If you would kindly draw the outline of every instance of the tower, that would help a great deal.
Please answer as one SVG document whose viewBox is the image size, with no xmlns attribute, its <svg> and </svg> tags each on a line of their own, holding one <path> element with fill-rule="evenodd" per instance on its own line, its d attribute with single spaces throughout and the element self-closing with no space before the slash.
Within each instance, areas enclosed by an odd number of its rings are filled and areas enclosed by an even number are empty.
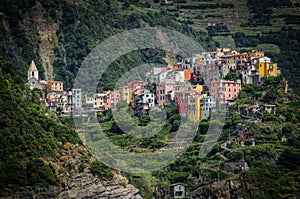
<svg viewBox="0 0 300 199">
<path fill-rule="evenodd" d="M 32 60 L 28 70 L 28 80 L 34 77 L 37 81 L 39 78 L 38 79 L 39 74 L 38 76 L 38 71 L 36 66 L 33 60 Z"/>
</svg>

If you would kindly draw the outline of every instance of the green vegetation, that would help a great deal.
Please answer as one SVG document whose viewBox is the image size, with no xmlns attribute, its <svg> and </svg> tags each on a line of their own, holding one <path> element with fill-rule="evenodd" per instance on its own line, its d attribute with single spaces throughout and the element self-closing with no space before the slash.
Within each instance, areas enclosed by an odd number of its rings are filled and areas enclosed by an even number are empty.
<svg viewBox="0 0 300 199">
<path fill-rule="evenodd" d="M 284 198 L 299 197 L 299 147 L 300 99 L 295 93 L 299 94 L 300 74 L 299 59 L 299 3 L 292 1 L 267 0 L 258 2 L 253 0 L 224 2 L 218 0 L 198 1 L 177 0 L 169 5 L 158 1 L 146 2 L 126 0 L 114 1 L 101 0 L 97 1 L 61 1 L 57 0 L 37 1 L 1 1 L 0 32 L 0 111 L 1 115 L 0 126 L 0 195 L 5 197 L 17 191 L 26 191 L 31 198 L 34 192 L 46 189 L 51 185 L 63 188 L 64 184 L 60 175 L 66 171 L 71 173 L 75 171 L 84 172 L 85 168 L 90 168 L 93 174 L 102 179 L 112 178 L 112 171 L 97 161 L 89 167 L 89 157 L 85 153 L 78 168 L 71 164 L 59 169 L 55 163 L 63 162 L 64 154 L 81 142 L 74 130 L 73 118 L 63 117 L 58 119 L 55 114 L 48 111 L 39 101 L 42 92 L 35 90 L 31 91 L 25 84 L 28 65 L 33 58 L 37 65 L 42 79 L 44 75 L 39 50 L 39 35 L 35 25 L 42 15 L 45 30 L 55 24 L 59 25 L 53 39 L 55 44 L 53 65 L 56 80 L 64 81 L 66 88 L 71 88 L 77 72 L 82 62 L 91 50 L 108 37 L 126 30 L 148 26 L 162 26 L 177 30 L 194 38 L 207 50 L 217 47 L 262 48 L 270 58 L 279 65 L 284 76 L 292 90 L 284 93 L 285 82 L 283 77 L 266 78 L 262 86 L 244 85 L 242 91 L 227 118 L 221 136 L 211 152 L 206 157 L 199 157 L 198 152 L 206 135 L 207 130 L 212 121 L 205 120 L 200 122 L 198 131 L 193 144 L 180 158 L 161 170 L 137 178 L 128 174 L 130 181 L 140 188 L 146 197 L 150 196 L 154 187 L 161 187 L 166 191 L 170 183 L 181 182 L 189 184 L 188 190 L 192 192 L 199 187 L 208 186 L 202 195 L 209 196 L 227 189 L 223 186 L 218 189 L 211 186 L 215 179 L 225 180 L 229 178 L 246 185 L 230 192 L 247 198 Z M 151 132 L 157 135 L 146 139 L 125 135 L 115 122 L 110 111 L 98 114 L 98 119 L 106 134 L 113 143 L 120 146 L 126 151 L 147 152 L 162 148 L 174 135 L 182 121 L 174 107 L 166 107 L 167 121 L 158 132 L 153 128 Z M 129 53 L 112 63 L 99 84 L 99 89 L 111 89 L 119 77 L 133 67 L 146 62 L 164 63 L 165 52 L 153 49 L 146 49 Z M 259 111 L 255 119 L 243 119 L 237 112 L 238 108 L 250 106 L 255 103 L 276 105 L 276 114 L 271 114 L 265 111 Z M 244 157 L 250 168 L 247 172 L 236 167 L 234 173 L 229 173 L 220 169 L 223 163 L 240 161 Z M 134 118 L 132 125 L 136 124 L 139 128 L 139 133 L 143 133 L 151 127 L 151 116 L 144 116 L 140 118 Z M 252 141 L 247 139 L 243 148 L 237 141 L 242 132 L 247 132 L 247 136 L 254 138 L 257 146 L 252 147 Z M 38 1 L 41 7 L 37 16 L 29 17 Z M 224 79 L 235 79 L 239 76 L 229 73 Z M 128 117 L 121 122 L 128 123 Z M 226 148 L 221 145 L 228 141 Z M 96 135 L 93 139 L 101 141 Z"/>
<path fill-rule="evenodd" d="M 98 178 L 103 179 L 103 178 L 105 179 L 109 179 L 113 177 L 113 173 L 112 173 L 110 168 L 104 165 L 104 164 L 97 161 L 96 161 L 92 163 L 90 169 L 91 169 L 91 173 L 94 175 L 98 176 Z"/>
<path fill-rule="evenodd" d="M 293 197 L 297 195 L 297 191 L 300 187 L 297 177 L 299 174 L 299 148 L 300 144 L 298 138 L 300 130 L 297 124 L 300 120 L 300 115 L 299 110 L 300 106 L 298 97 L 290 93 L 284 93 L 284 80 L 282 76 L 266 78 L 261 86 L 248 85 L 244 85 L 235 106 L 231 107 L 233 111 L 228 113 L 225 125 L 217 144 L 215 145 L 210 153 L 204 157 L 199 157 L 199 150 L 206 135 L 209 126 L 212 122 L 217 123 L 220 121 L 203 120 L 199 124 L 198 131 L 191 147 L 175 161 L 168 166 L 158 171 L 152 172 L 151 176 L 138 175 L 134 177 L 129 174 L 127 174 L 131 182 L 135 185 L 141 188 L 142 193 L 149 196 L 149 190 L 153 187 L 160 187 L 161 190 L 168 190 L 168 186 L 173 183 L 181 182 L 189 185 L 187 188 L 190 194 L 199 187 L 207 186 L 210 187 L 201 193 L 205 196 L 215 196 L 215 192 L 210 192 L 209 190 L 218 188 L 211 186 L 217 179 L 224 182 L 229 178 L 242 183 L 249 184 L 247 186 L 241 186 L 239 191 L 230 196 L 243 195 L 247 197 L 251 197 L 251 191 L 256 197 L 261 195 L 265 198 Z M 235 112 L 238 104 L 240 107 L 252 105 L 255 101 L 261 104 L 268 104 L 273 103 L 277 105 L 276 114 L 270 114 L 265 111 L 260 111 L 257 115 L 255 122 L 247 119 L 242 119 L 240 115 Z M 223 170 L 223 165 L 229 162 L 238 162 L 245 159 L 249 166 L 249 170 L 245 171 L 238 167 L 231 173 Z M 243 131 L 250 137 L 255 138 L 256 146 L 252 146 L 252 140 L 246 139 L 244 148 L 240 143 L 227 140 L 237 139 Z M 137 145 L 135 147 L 148 146 L 147 150 L 151 149 L 151 142 L 147 143 L 141 142 L 146 145 Z M 165 137 L 156 136 L 156 142 L 165 140 Z M 230 143 L 225 150 L 221 145 L 226 142 Z M 149 122 L 148 117 L 144 116 L 139 120 Z M 163 197 L 165 196 L 163 191 L 154 193 Z M 173 124 L 170 119 L 177 116 L 175 111 L 175 115 L 169 117 L 168 123 Z M 237 75 L 229 73 L 228 78 L 231 79 Z M 171 136 L 173 131 L 169 131 L 165 136 Z M 288 140 L 285 142 L 280 139 L 284 136 Z M 250 192 L 248 191 L 250 183 L 252 187 Z M 125 137 L 120 137 L 120 142 L 121 140 Z"/>
<path fill-rule="evenodd" d="M 217 43 L 215 44 L 219 47 L 225 47 L 235 49 L 236 46 L 235 45 L 234 39 L 230 36 L 217 36 L 213 37 L 213 40 Z"/>
<path fill-rule="evenodd" d="M 59 143 L 73 142 L 74 144 L 82 142 L 73 129 L 69 128 L 56 119 L 54 114 L 48 112 L 39 101 L 42 93 L 38 90 L 31 91 L 24 83 L 22 79 L 12 70 L 12 65 L 8 62 L 1 60 L 0 65 L 1 96 L 0 99 L 1 124 L 0 136 L 1 140 L 0 147 L 1 154 L 0 161 L 0 193 L 10 192 L 21 189 L 30 190 L 36 187 L 47 187 L 50 185 L 59 185 L 60 182 L 54 169 L 52 164 L 45 161 L 45 158 L 54 160 L 59 147 Z"/>
</svg>

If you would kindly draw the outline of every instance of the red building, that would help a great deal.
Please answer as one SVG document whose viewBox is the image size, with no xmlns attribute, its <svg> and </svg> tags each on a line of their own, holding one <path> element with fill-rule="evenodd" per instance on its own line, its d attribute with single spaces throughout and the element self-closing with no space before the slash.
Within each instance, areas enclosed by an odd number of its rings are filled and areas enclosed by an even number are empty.
<svg viewBox="0 0 300 199">
<path fill-rule="evenodd" d="M 175 103 L 178 108 L 178 110 L 180 115 L 187 116 L 188 114 L 188 97 L 190 94 L 190 92 L 176 92 L 175 97 Z"/>
</svg>

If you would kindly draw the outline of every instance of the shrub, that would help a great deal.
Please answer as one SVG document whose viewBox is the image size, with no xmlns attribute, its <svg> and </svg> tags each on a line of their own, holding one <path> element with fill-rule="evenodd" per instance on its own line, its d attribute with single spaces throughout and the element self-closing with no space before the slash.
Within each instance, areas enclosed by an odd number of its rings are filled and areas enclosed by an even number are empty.
<svg viewBox="0 0 300 199">
<path fill-rule="evenodd" d="M 96 176 L 101 179 L 105 178 L 107 179 L 111 179 L 113 177 L 113 173 L 111 172 L 110 168 L 101 163 L 97 161 L 96 161 L 92 163 L 90 169 L 92 174 Z"/>
</svg>

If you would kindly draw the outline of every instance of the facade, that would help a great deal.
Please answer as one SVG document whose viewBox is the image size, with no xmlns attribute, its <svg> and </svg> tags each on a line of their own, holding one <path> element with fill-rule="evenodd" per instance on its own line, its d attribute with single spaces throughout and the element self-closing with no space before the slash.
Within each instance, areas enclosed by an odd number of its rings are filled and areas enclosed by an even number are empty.
<svg viewBox="0 0 300 199">
<path fill-rule="evenodd" d="M 85 103 L 88 104 L 94 104 L 94 97 L 92 96 L 85 95 Z"/>
<path fill-rule="evenodd" d="M 190 92 L 176 92 L 175 97 L 175 104 L 177 107 L 180 115 L 184 116 L 188 116 L 188 97 L 190 94 Z"/>
<path fill-rule="evenodd" d="M 31 78 L 36 78 L 34 79 L 39 80 L 39 71 L 38 71 L 36 66 L 33 60 L 32 60 L 28 70 L 28 77 L 27 81 L 28 80 Z"/>
<path fill-rule="evenodd" d="M 264 51 L 262 50 L 251 50 L 253 51 L 246 53 L 249 55 L 247 56 L 251 58 L 252 57 L 258 58 L 263 57 L 264 57 Z"/>
<path fill-rule="evenodd" d="M 94 97 L 94 108 L 100 110 L 108 110 L 110 108 L 110 104 L 107 102 L 109 102 L 108 97 L 108 95 L 101 93 L 97 94 L 95 94 Z"/>
<path fill-rule="evenodd" d="M 81 89 L 76 88 L 72 88 L 74 89 L 70 89 L 72 90 L 68 92 L 67 100 L 68 106 L 68 112 L 72 113 L 80 111 L 80 110 L 82 107 L 82 98 Z"/>
<path fill-rule="evenodd" d="M 194 90 L 193 85 L 189 83 L 184 83 L 186 84 L 182 84 L 176 85 L 175 89 L 175 93 L 180 92 L 192 92 Z"/>
<path fill-rule="evenodd" d="M 170 185 L 170 198 L 178 199 L 181 198 L 185 198 L 186 196 L 185 185 L 181 183 L 178 183 Z"/>
<path fill-rule="evenodd" d="M 154 83 L 160 83 L 162 82 L 169 77 L 171 72 L 172 72 L 171 70 L 167 70 L 167 71 L 162 72 L 155 75 L 154 76 Z"/>
<path fill-rule="evenodd" d="M 216 110 L 216 99 L 212 97 L 207 97 L 202 99 L 204 114 L 203 119 L 208 119 L 211 113 L 211 112 Z"/>
<path fill-rule="evenodd" d="M 262 109 L 266 111 L 270 114 L 276 114 L 276 105 L 264 105 L 263 104 Z"/>
<path fill-rule="evenodd" d="M 135 115 L 140 116 L 147 114 L 151 108 L 153 108 L 155 105 L 155 96 L 154 94 L 150 92 L 147 92 L 136 96 L 135 99 Z"/>
<path fill-rule="evenodd" d="M 260 106 L 257 104 L 256 104 L 249 106 L 241 109 L 241 111 L 240 111 L 242 116 L 245 117 L 245 116 L 248 117 L 253 117 L 257 111 L 260 111 Z"/>
<path fill-rule="evenodd" d="M 164 83 L 162 84 L 156 84 L 156 92 L 157 102 L 158 106 L 163 106 L 168 105 L 174 100 L 175 94 L 175 84 L 173 83 Z"/>
<path fill-rule="evenodd" d="M 41 90 L 44 89 L 44 84 L 40 83 L 39 78 L 39 71 L 38 71 L 36 66 L 33 60 L 32 60 L 27 72 L 27 83 L 26 83 L 30 88 L 32 90 L 36 88 Z"/>
<path fill-rule="evenodd" d="M 258 71 L 259 75 L 263 76 L 264 77 L 269 77 L 274 76 L 272 77 L 277 77 L 278 75 L 277 63 L 274 63 L 270 62 L 270 59 L 267 59 L 265 56 L 264 58 L 260 58 L 258 63 L 255 64 L 256 68 Z"/>
<path fill-rule="evenodd" d="M 108 102 L 110 102 L 110 107 L 116 106 L 119 101 L 121 100 L 120 98 L 120 94 L 119 90 L 115 90 L 113 91 L 108 93 Z"/>
<path fill-rule="evenodd" d="M 59 81 L 48 81 L 47 84 L 47 88 L 52 91 L 64 92 L 62 91 L 64 91 L 63 86 L 63 82 Z"/>
<path fill-rule="evenodd" d="M 129 86 L 123 86 L 119 88 L 120 95 L 120 99 L 123 100 L 128 104 L 130 104 L 131 100 L 131 96 L 132 94 L 131 90 Z"/>
<path fill-rule="evenodd" d="M 188 116 L 190 121 L 192 121 L 196 122 L 204 119 L 204 109 L 202 99 L 203 98 L 208 96 L 205 94 L 200 94 L 202 95 L 192 93 L 188 98 Z"/>
<path fill-rule="evenodd" d="M 173 72 L 175 82 L 182 83 L 184 82 L 184 71 L 174 71 L 174 74 Z"/>
<path fill-rule="evenodd" d="M 235 99 L 238 95 L 241 90 L 241 81 L 239 80 L 235 81 L 219 80 L 221 81 L 211 82 L 209 84 L 209 90 L 210 96 L 212 96 L 217 99 L 217 106 L 223 103 L 225 103 L 225 101 L 234 101 Z"/>
<path fill-rule="evenodd" d="M 195 90 L 197 93 L 202 94 L 203 90 L 203 85 L 201 85 L 197 84 L 194 90 Z"/>
<path fill-rule="evenodd" d="M 191 69 L 184 69 L 184 80 L 189 81 L 193 79 L 193 70 Z"/>
</svg>

